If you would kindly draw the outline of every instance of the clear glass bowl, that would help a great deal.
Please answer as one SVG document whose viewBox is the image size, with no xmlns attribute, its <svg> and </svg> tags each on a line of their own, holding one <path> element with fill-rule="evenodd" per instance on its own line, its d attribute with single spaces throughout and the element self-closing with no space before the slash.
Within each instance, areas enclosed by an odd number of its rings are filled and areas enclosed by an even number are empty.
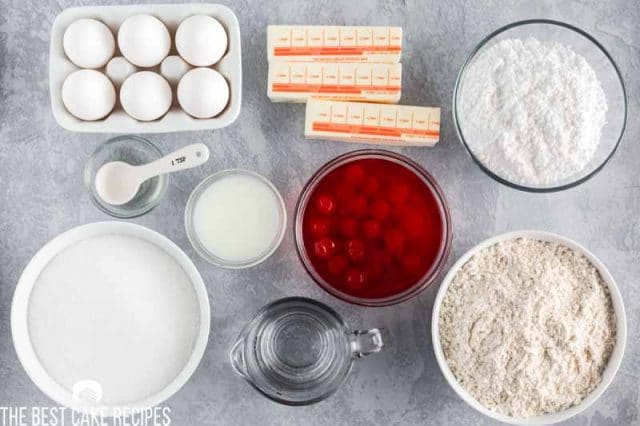
<svg viewBox="0 0 640 426">
<path fill-rule="evenodd" d="M 267 179 L 261 175 L 251 171 L 240 169 L 228 169 L 216 173 L 204 179 L 193 191 L 188 199 L 185 211 L 185 227 L 188 238 L 194 248 L 199 255 L 208 262 L 214 265 L 230 269 L 242 269 L 254 266 L 262 262 L 272 255 L 282 242 L 286 228 L 287 215 L 283 198 L 275 186 Z M 196 204 L 203 193 L 213 184 L 221 179 L 232 175 L 248 175 L 264 183 L 273 193 L 277 199 L 279 204 L 280 224 L 280 230 L 267 250 L 253 258 L 243 261 L 233 261 L 217 256 L 205 247 L 201 242 L 195 229 L 193 217 Z"/>
<path fill-rule="evenodd" d="M 627 103 L 625 87 L 620 71 L 611 56 L 601 44 L 586 32 L 565 23 L 549 20 L 536 19 L 516 22 L 503 27 L 486 36 L 472 51 L 460 69 L 455 85 L 453 97 L 453 116 L 458 137 L 473 160 L 485 173 L 500 183 L 519 190 L 533 192 L 552 192 L 567 189 L 581 184 L 601 170 L 615 152 L 623 136 L 627 118 Z M 608 110 L 606 114 L 606 123 L 603 128 L 599 146 L 594 156 L 584 169 L 567 178 L 548 185 L 528 185 L 511 181 L 501 176 L 480 161 L 469 142 L 473 138 L 459 113 L 459 106 L 462 102 L 461 95 L 467 75 L 467 71 L 479 55 L 502 40 L 515 38 L 524 39 L 533 37 L 541 41 L 554 41 L 570 47 L 587 61 L 595 71 L 607 98 Z"/>
<path fill-rule="evenodd" d="M 111 205 L 100 198 L 95 188 L 95 179 L 97 171 L 106 163 L 114 161 L 123 161 L 132 165 L 142 165 L 156 160 L 164 156 L 159 148 L 148 140 L 137 136 L 129 135 L 123 135 L 107 140 L 94 151 L 85 167 L 84 176 L 85 185 L 91 196 L 93 203 L 102 211 L 116 218 L 132 218 L 140 216 L 150 211 L 159 203 L 166 191 L 168 183 L 168 176 L 164 175 L 157 176 L 142 183 L 135 197 L 127 203 L 122 205 Z"/>
<path fill-rule="evenodd" d="M 306 184 L 301 193 L 296 208 L 294 230 L 295 243 L 298 255 L 303 265 L 309 274 L 317 284 L 329 293 L 345 301 L 364 306 L 387 306 L 403 302 L 415 296 L 430 285 L 437 279 L 445 265 L 450 251 L 452 236 L 451 218 L 446 199 L 440 187 L 436 181 L 423 167 L 406 157 L 393 152 L 375 149 L 363 149 L 344 154 L 328 162 L 315 173 Z M 343 292 L 330 284 L 319 275 L 310 259 L 305 246 L 303 236 L 303 221 L 305 212 L 312 194 L 322 179 L 333 170 L 348 163 L 363 159 L 380 159 L 390 161 L 405 167 L 421 179 L 431 191 L 439 206 L 443 232 L 438 256 L 431 267 L 414 285 L 399 293 L 383 298 L 367 298 L 357 297 Z"/>
</svg>

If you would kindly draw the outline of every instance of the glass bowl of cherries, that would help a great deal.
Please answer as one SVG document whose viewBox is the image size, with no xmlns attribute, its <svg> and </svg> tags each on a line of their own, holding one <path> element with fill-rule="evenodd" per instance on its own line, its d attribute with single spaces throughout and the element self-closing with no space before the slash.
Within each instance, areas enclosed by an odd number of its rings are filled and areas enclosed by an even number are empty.
<svg viewBox="0 0 640 426">
<path fill-rule="evenodd" d="M 338 157 L 321 167 L 304 187 L 297 204 L 295 218 L 295 237 L 297 252 L 304 266 L 316 283 L 333 295 L 348 302 L 366 306 L 384 306 L 399 303 L 413 297 L 436 280 L 445 265 L 451 245 L 451 220 L 445 197 L 435 179 L 418 164 L 399 154 L 382 150 L 358 150 Z"/>
</svg>

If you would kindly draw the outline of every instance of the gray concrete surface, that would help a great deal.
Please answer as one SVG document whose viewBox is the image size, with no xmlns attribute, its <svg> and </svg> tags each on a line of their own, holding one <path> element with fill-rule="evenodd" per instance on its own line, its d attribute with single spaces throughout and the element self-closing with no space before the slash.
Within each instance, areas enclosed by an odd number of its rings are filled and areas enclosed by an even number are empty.
<svg viewBox="0 0 640 426">
<path fill-rule="evenodd" d="M 295 254 L 291 230 L 275 255 L 264 264 L 246 271 L 230 271 L 213 267 L 202 261 L 188 243 L 183 226 L 183 210 L 189 193 L 201 179 L 216 170 L 229 167 L 251 168 L 271 178 L 283 193 L 290 215 L 302 185 L 316 168 L 337 155 L 356 148 L 347 144 L 303 140 L 303 105 L 271 104 L 266 95 L 265 27 L 268 23 L 380 25 L 401 25 L 405 32 L 403 104 L 442 106 L 442 140 L 434 149 L 399 149 L 428 168 L 440 182 L 450 202 L 454 223 L 454 240 L 449 265 L 474 244 L 497 233 L 525 228 L 553 231 L 581 241 L 605 262 L 618 282 L 626 303 L 630 333 L 623 363 L 611 387 L 595 405 L 566 424 L 620 425 L 639 424 L 640 389 L 640 285 L 640 176 L 638 172 L 640 127 L 637 117 L 640 105 L 640 6 L 637 0 L 405 1 L 339 1 L 225 1 L 240 19 L 243 46 L 244 90 L 242 111 L 236 123 L 223 130 L 150 136 L 165 152 L 196 141 L 209 144 L 213 158 L 205 167 L 172 176 L 168 193 L 157 209 L 134 222 L 159 231 L 177 243 L 194 260 L 207 285 L 212 305 L 212 328 L 208 348 L 193 378 L 169 401 L 174 425 L 224 424 L 349 425 L 424 424 L 489 424 L 493 423 L 470 408 L 448 387 L 435 362 L 428 325 L 437 284 L 409 302 L 388 308 L 365 309 L 343 303 L 322 292 L 305 273 Z M 589 31 L 609 49 L 624 74 L 629 94 L 630 120 L 619 152 L 599 175 L 575 189 L 548 195 L 526 194 L 501 186 L 483 174 L 466 156 L 452 126 L 450 106 L 455 75 L 469 50 L 487 33 L 511 21 L 541 16 L 566 21 Z M 48 87 L 48 52 L 50 27 L 56 15 L 66 7 L 92 3 L 75 1 L 0 0 L 0 406 L 45 405 L 53 403 L 38 390 L 23 371 L 12 346 L 9 321 L 12 293 L 22 270 L 34 253 L 52 237 L 76 225 L 110 219 L 93 206 L 82 183 L 83 166 L 91 151 L 109 136 L 66 132 L 55 123 L 50 110 Z M 388 326 L 394 338 L 393 346 L 381 355 L 361 361 L 343 387 L 332 398 L 311 407 L 293 408 L 278 405 L 262 397 L 234 374 L 227 359 L 227 351 L 244 324 L 259 307 L 272 300 L 288 295 L 307 295 L 332 305 L 355 327 Z"/>
</svg>

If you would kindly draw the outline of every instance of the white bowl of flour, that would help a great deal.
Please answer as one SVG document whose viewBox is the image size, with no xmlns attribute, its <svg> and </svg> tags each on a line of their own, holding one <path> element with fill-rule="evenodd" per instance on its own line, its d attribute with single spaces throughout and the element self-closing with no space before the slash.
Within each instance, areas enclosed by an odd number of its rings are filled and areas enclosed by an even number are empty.
<svg viewBox="0 0 640 426">
<path fill-rule="evenodd" d="M 560 22 L 541 20 L 532 20 L 511 24 L 496 31 L 484 39 L 473 51 L 460 70 L 454 91 L 453 114 L 459 138 L 475 162 L 490 176 L 502 183 L 520 190 L 543 192 L 562 190 L 583 182 L 599 171 L 614 153 L 622 137 L 626 123 L 627 108 L 626 95 L 621 75 L 615 63 L 601 44 L 581 30 Z"/>
<path fill-rule="evenodd" d="M 536 425 L 556 423 L 577 415 L 597 400 L 612 381 L 621 363 L 627 334 L 625 313 L 622 298 L 612 276 L 601 262 L 589 251 L 574 241 L 555 234 L 538 231 L 515 231 L 485 240 L 464 254 L 454 265 L 443 280 L 434 303 L 431 330 L 435 355 L 439 366 L 448 383 L 460 397 L 472 407 L 487 416 L 502 422 L 521 425 Z"/>
</svg>

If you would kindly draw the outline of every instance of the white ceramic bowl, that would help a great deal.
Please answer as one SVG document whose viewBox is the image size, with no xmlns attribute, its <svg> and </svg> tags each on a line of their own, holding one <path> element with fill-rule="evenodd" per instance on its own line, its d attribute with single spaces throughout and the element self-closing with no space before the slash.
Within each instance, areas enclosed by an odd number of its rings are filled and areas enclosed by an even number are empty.
<svg viewBox="0 0 640 426">
<path fill-rule="evenodd" d="M 551 424 L 566 420 L 585 410 L 601 396 L 612 381 L 620 365 L 623 356 L 627 333 L 626 316 L 621 295 L 613 278 L 602 262 L 584 247 L 574 241 L 556 234 L 546 232 L 530 230 L 523 230 L 502 234 L 485 240 L 467 252 L 454 264 L 445 277 L 440 287 L 434 303 L 431 329 L 433 346 L 437 362 L 448 383 L 459 396 L 474 409 L 491 418 L 505 423 L 517 425 L 540 425 Z M 448 365 L 440 342 L 439 325 L 441 306 L 448 289 L 449 285 L 462 266 L 472 257 L 483 249 L 502 241 L 512 240 L 517 238 L 528 238 L 561 244 L 585 255 L 598 270 L 609 289 L 616 318 L 616 344 L 603 374 L 602 381 L 588 396 L 577 405 L 562 411 L 528 418 L 516 418 L 500 414 L 490 410 L 478 402 L 457 380 Z"/>
<path fill-rule="evenodd" d="M 101 133 L 157 133 L 201 130 L 222 128 L 234 122 L 241 109 L 242 86 L 241 38 L 238 20 L 233 11 L 224 5 L 217 4 L 197 3 L 199 4 L 183 4 L 100 6 L 73 7 L 63 10 L 56 18 L 52 26 L 50 51 L 49 74 L 50 95 L 53 114 L 59 125 L 70 131 Z M 229 83 L 230 93 L 229 102 L 223 111 L 215 117 L 206 119 L 197 119 L 184 112 L 177 103 L 175 93 L 175 84 L 172 88 L 174 94 L 174 101 L 168 112 L 157 120 L 146 122 L 138 121 L 128 115 L 117 102 L 114 110 L 105 119 L 94 121 L 82 121 L 70 114 L 62 102 L 61 93 L 62 84 L 67 76 L 78 69 L 65 55 L 63 45 L 63 34 L 67 27 L 76 20 L 83 18 L 93 18 L 105 23 L 116 37 L 119 26 L 128 18 L 137 14 L 150 14 L 161 20 L 168 27 L 172 40 L 172 45 L 169 55 L 177 55 L 174 40 L 175 32 L 180 23 L 189 16 L 200 14 L 211 16 L 218 20 L 226 30 L 228 38 L 228 48 L 223 57 L 211 67 L 221 73 Z M 159 72 L 160 66 L 139 69 Z M 117 48 L 116 55 L 122 56 Z M 104 73 L 104 67 L 97 70 Z"/>
<path fill-rule="evenodd" d="M 122 222 L 99 222 L 77 227 L 61 234 L 42 247 L 27 265 L 20 278 L 14 294 L 11 313 L 11 326 L 13 341 L 19 360 L 33 382 L 48 396 L 61 405 L 80 411 L 96 410 L 102 415 L 108 416 L 115 415 L 123 408 L 139 410 L 158 405 L 170 397 L 184 385 L 198 366 L 207 344 L 210 326 L 210 308 L 207 292 L 203 281 L 195 266 L 183 251 L 171 241 L 162 235 L 143 226 Z M 88 406 L 74 397 L 73 392 L 59 384 L 48 372 L 35 351 L 29 332 L 29 308 L 31 295 L 41 273 L 58 254 L 73 245 L 86 239 L 105 235 L 120 235 L 138 238 L 154 245 L 166 252 L 184 271 L 192 286 L 199 308 L 199 325 L 194 334 L 195 339 L 188 358 L 177 374 L 163 389 L 157 389 L 138 401 L 128 401 L 117 406 L 111 405 L 97 405 Z"/>
</svg>

